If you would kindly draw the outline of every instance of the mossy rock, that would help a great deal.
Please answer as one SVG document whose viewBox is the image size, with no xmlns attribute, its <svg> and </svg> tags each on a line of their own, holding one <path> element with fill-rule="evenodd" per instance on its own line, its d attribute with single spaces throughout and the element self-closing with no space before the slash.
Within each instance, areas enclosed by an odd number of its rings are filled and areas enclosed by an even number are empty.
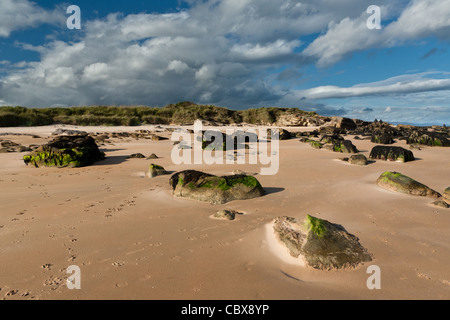
<svg viewBox="0 0 450 320">
<path fill-rule="evenodd" d="M 37 167 L 81 167 L 90 165 L 97 161 L 105 160 L 105 154 L 99 150 L 97 145 L 92 137 L 83 135 L 79 136 L 59 136 L 49 143 L 39 147 L 31 153 L 23 157 L 25 164 L 31 164 Z"/>
<path fill-rule="evenodd" d="M 374 133 L 371 138 L 371 142 L 378 144 L 380 144 L 389 145 L 394 143 L 394 140 L 392 136 L 388 134 L 383 132 L 384 133 Z"/>
<path fill-rule="evenodd" d="M 211 203 L 212 204 L 221 204 L 236 200 L 245 200 L 263 196 L 265 192 L 258 180 L 254 176 L 240 175 L 224 176 L 220 177 L 193 170 L 187 170 L 173 175 L 170 180 L 170 184 L 174 191 L 174 196 L 192 199 Z"/>
<path fill-rule="evenodd" d="M 389 161 L 405 162 L 414 161 L 415 159 L 413 152 L 405 149 L 401 147 L 387 146 L 377 146 L 372 149 L 369 158 L 374 159 Z"/>
<path fill-rule="evenodd" d="M 211 218 L 221 220 L 235 221 L 236 215 L 242 215 L 242 213 L 232 210 L 220 210 L 211 216 Z"/>
<path fill-rule="evenodd" d="M 347 153 L 354 154 L 359 152 L 357 148 L 353 144 L 350 140 L 342 140 L 340 141 L 335 141 L 333 144 L 333 150 L 334 152 Z"/>
<path fill-rule="evenodd" d="M 304 260 L 307 265 L 316 269 L 327 270 L 349 268 L 353 268 L 365 262 L 372 261 L 372 255 L 359 243 L 359 239 L 355 236 L 349 233 L 340 225 L 334 224 L 325 220 L 308 215 L 303 223 L 291 217 L 280 217 L 276 219 L 273 224 L 273 228 L 276 236 L 280 242 L 286 246 L 292 257 Z"/>
<path fill-rule="evenodd" d="M 146 158 L 143 154 L 139 153 L 135 153 L 137 154 L 133 154 L 128 157 L 130 159 L 144 159 Z"/>
<path fill-rule="evenodd" d="M 409 177 L 397 172 L 388 172 L 383 173 L 377 180 L 377 184 L 381 187 L 387 190 L 392 191 L 398 192 L 406 194 L 428 197 L 437 198 L 441 197 L 441 194 L 433 190 L 427 186 Z"/>
<path fill-rule="evenodd" d="M 436 147 L 450 147 L 450 140 L 448 134 L 441 133 L 437 132 L 432 132 L 416 130 L 410 134 L 410 135 L 407 139 L 407 144 L 415 144 L 431 146 Z"/>
<path fill-rule="evenodd" d="M 154 164 L 151 164 L 149 167 L 148 175 L 151 179 L 152 178 L 163 175 L 167 175 L 168 173 L 164 168 L 164 167 Z"/>
</svg>

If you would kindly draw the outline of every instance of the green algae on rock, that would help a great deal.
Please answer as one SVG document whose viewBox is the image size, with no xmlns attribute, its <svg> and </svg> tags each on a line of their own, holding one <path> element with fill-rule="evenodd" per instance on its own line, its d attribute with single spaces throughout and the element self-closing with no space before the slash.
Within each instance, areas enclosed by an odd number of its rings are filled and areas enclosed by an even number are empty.
<svg viewBox="0 0 450 320">
<path fill-rule="evenodd" d="M 280 242 L 286 246 L 292 257 L 303 259 L 307 265 L 316 269 L 325 270 L 348 268 L 353 268 L 365 262 L 372 261 L 372 257 L 364 247 L 359 243 L 359 239 L 353 235 L 348 233 L 342 226 L 308 215 L 303 223 L 294 218 L 288 217 L 280 217 L 274 220 L 273 227 L 276 236 Z"/>
<path fill-rule="evenodd" d="M 31 153 L 23 157 L 25 164 L 32 164 L 36 167 L 81 167 L 90 165 L 97 161 L 105 160 L 105 154 L 99 150 L 97 145 L 92 137 L 83 135 L 78 136 L 59 136 L 49 143 L 39 147 Z"/>
<path fill-rule="evenodd" d="M 407 150 L 401 147 L 387 146 L 375 146 L 372 150 L 369 157 L 372 159 L 376 159 L 381 160 L 388 161 L 407 162 L 416 160 L 415 159 L 414 155 L 411 150 Z"/>
<path fill-rule="evenodd" d="M 212 204 L 222 204 L 230 201 L 250 199 L 263 196 L 265 192 L 258 180 L 254 176 L 240 175 L 224 176 L 220 177 L 193 170 L 187 170 L 173 175 L 169 181 L 174 191 L 174 196 L 192 199 L 211 203 Z"/>
<path fill-rule="evenodd" d="M 420 196 L 436 198 L 440 198 L 441 194 L 433 190 L 427 186 L 409 177 L 397 172 L 388 172 L 383 173 L 377 180 L 377 184 L 381 187 L 387 190 L 392 191 L 413 195 Z"/>
<path fill-rule="evenodd" d="M 164 167 L 154 164 L 151 164 L 149 167 L 148 176 L 152 178 L 154 177 L 168 174 L 168 173 L 164 168 Z"/>
</svg>

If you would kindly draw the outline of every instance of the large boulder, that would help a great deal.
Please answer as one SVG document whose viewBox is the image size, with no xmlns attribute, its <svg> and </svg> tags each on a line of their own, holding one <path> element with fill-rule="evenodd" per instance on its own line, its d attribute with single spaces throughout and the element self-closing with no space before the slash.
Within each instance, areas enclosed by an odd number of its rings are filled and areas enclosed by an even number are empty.
<svg viewBox="0 0 450 320">
<path fill-rule="evenodd" d="M 441 133 L 416 130 L 417 131 L 413 131 L 407 139 L 407 144 L 417 144 L 431 146 L 450 147 L 450 141 L 448 135 Z"/>
<path fill-rule="evenodd" d="M 45 166 L 48 167 L 81 167 L 90 165 L 97 161 L 104 160 L 105 158 L 105 154 L 99 150 L 97 145 L 92 137 L 84 135 L 79 135 L 75 136 L 59 136 L 49 143 L 41 146 L 23 158 L 25 164 L 32 164 L 37 167 Z"/>
<path fill-rule="evenodd" d="M 340 225 L 308 215 L 303 223 L 293 218 L 287 217 L 280 217 L 276 219 L 273 224 L 274 231 L 279 241 L 286 246 L 292 257 L 302 259 L 307 265 L 319 270 L 329 270 L 355 267 L 362 263 L 372 261 L 372 257 L 364 247 L 359 243 L 359 239 L 355 236 L 349 233 Z"/>
<path fill-rule="evenodd" d="M 188 170 L 174 174 L 170 179 L 170 184 L 173 188 L 174 196 L 208 202 L 212 204 L 223 204 L 235 200 L 243 200 L 255 198 L 263 196 L 265 192 L 258 180 L 254 176 L 240 175 L 224 176 L 220 177 L 197 171 L 192 170 Z"/>
<path fill-rule="evenodd" d="M 412 152 L 401 147 L 387 146 L 377 146 L 372 149 L 369 158 L 376 160 L 376 159 L 388 161 L 406 162 L 416 160 Z"/>
<path fill-rule="evenodd" d="M 387 190 L 392 191 L 413 195 L 420 196 L 436 198 L 440 198 L 441 194 L 433 190 L 427 186 L 409 177 L 397 172 L 392 172 L 388 171 L 383 173 L 377 180 L 377 184 L 381 187 Z"/>
</svg>

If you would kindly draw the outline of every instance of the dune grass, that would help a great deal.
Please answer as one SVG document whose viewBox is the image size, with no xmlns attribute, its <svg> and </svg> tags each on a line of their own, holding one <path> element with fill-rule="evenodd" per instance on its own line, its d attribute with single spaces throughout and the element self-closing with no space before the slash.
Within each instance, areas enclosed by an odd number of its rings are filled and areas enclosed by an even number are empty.
<svg viewBox="0 0 450 320">
<path fill-rule="evenodd" d="M 135 126 L 149 124 L 191 124 L 197 119 L 205 120 L 223 124 L 244 123 L 265 125 L 275 123 L 281 114 L 292 113 L 301 114 L 307 116 L 316 116 L 315 112 L 307 112 L 294 108 L 263 108 L 243 110 L 233 110 L 212 105 L 200 105 L 190 102 L 182 102 L 175 104 L 171 104 L 161 108 L 140 106 L 100 106 L 55 108 L 0 107 L 0 127 L 41 126 L 59 124 L 86 126 Z"/>
</svg>

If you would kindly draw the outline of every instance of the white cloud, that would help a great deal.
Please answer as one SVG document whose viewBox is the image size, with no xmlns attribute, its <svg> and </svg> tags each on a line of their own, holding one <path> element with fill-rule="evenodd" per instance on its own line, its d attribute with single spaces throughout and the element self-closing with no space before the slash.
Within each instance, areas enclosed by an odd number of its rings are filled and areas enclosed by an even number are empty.
<svg viewBox="0 0 450 320">
<path fill-rule="evenodd" d="M 431 74 L 429 72 L 420 74 L 396 77 L 373 83 L 361 84 L 350 87 L 326 86 L 322 86 L 300 91 L 304 98 L 317 100 L 322 99 L 350 98 L 352 97 L 397 95 L 444 90 L 450 90 L 450 79 L 426 78 L 423 76 Z"/>
<path fill-rule="evenodd" d="M 60 13 L 56 11 L 51 12 L 43 9 L 34 3 L 27 0 L 0 0 L 0 37 L 9 37 L 12 32 L 36 26 L 42 24 L 63 24 L 66 20 L 63 12 Z"/>
<path fill-rule="evenodd" d="M 381 30 L 369 30 L 366 25 L 369 16 L 365 11 L 358 17 L 353 18 L 347 17 L 341 20 L 337 23 L 331 22 L 326 33 L 316 39 L 305 49 L 303 53 L 308 56 L 316 57 L 318 67 L 324 67 L 329 66 L 341 60 L 346 56 L 354 52 L 365 50 L 370 48 L 391 47 L 400 45 L 408 41 L 431 36 L 436 36 L 443 39 L 450 39 L 450 6 L 447 1 L 437 0 L 413 0 L 395 21 L 386 26 Z M 393 9 L 389 5 L 381 6 L 382 20 L 386 21 L 387 17 L 391 16 Z"/>
</svg>

